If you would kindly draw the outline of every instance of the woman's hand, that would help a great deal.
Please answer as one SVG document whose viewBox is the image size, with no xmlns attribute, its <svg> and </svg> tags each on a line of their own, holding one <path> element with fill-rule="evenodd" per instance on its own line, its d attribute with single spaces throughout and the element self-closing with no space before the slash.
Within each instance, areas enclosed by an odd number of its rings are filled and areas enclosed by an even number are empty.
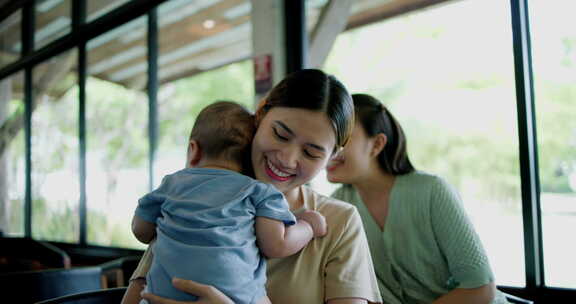
<svg viewBox="0 0 576 304">
<path fill-rule="evenodd" d="M 215 287 L 198 283 L 193 281 L 176 278 L 172 280 L 173 285 L 180 290 L 195 295 L 199 297 L 198 301 L 186 302 L 172 300 L 164 298 L 148 293 L 142 293 L 142 298 L 143 298 L 154 304 L 189 304 L 193 303 L 202 304 L 234 304 L 234 302 Z"/>
</svg>

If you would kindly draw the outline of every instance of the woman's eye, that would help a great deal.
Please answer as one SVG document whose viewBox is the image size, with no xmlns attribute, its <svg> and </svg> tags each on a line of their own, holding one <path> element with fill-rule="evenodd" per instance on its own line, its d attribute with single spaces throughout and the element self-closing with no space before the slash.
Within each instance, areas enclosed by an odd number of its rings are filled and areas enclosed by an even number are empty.
<svg viewBox="0 0 576 304">
<path fill-rule="evenodd" d="M 273 131 L 276 137 L 280 139 L 280 140 L 287 141 L 288 139 L 287 137 L 283 136 L 278 132 L 276 128 L 273 128 Z"/>
<path fill-rule="evenodd" d="M 321 157 L 316 155 L 315 155 L 311 153 L 307 150 L 304 150 L 304 154 L 308 157 L 313 159 L 317 159 Z"/>
</svg>

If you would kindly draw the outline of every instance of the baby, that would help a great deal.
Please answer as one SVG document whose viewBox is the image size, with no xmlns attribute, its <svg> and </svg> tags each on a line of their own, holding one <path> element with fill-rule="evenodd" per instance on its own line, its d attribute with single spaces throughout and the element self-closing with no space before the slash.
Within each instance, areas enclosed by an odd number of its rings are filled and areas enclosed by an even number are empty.
<svg viewBox="0 0 576 304">
<path fill-rule="evenodd" d="M 315 211 L 305 211 L 296 218 L 290 211 L 284 196 L 272 186 L 255 180 L 243 174 L 251 171 L 250 158 L 250 146 L 255 130 L 254 116 L 240 105 L 232 102 L 221 101 L 208 106 L 199 113 L 191 133 L 188 146 L 186 168 L 175 173 L 165 176 L 158 188 L 140 199 L 132 223 L 133 233 L 140 242 L 149 243 L 154 237 L 158 238 L 153 246 L 154 260 L 147 277 L 147 291 L 162 297 L 184 301 L 193 301 L 197 298 L 174 288 L 171 283 L 173 277 L 188 279 L 216 287 L 238 303 L 270 303 L 265 291 L 266 275 L 266 263 L 261 254 L 271 258 L 285 257 L 298 252 L 313 238 L 326 235 L 326 225 L 324 217 Z"/>
</svg>

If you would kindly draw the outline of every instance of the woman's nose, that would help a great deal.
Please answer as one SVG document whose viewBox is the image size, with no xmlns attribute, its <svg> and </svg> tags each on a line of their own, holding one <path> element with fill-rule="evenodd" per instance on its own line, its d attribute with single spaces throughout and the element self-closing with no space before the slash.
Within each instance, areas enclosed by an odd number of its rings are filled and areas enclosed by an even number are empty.
<svg viewBox="0 0 576 304">
<path fill-rule="evenodd" d="M 279 156 L 280 165 L 285 169 L 294 169 L 297 167 L 299 154 L 298 150 L 295 148 L 287 148 L 280 151 Z"/>
</svg>

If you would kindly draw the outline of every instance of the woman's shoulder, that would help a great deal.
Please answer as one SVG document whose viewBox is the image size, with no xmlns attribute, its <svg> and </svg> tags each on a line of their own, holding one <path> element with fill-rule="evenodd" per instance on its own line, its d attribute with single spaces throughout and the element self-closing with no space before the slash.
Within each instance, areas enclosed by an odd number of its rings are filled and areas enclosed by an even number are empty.
<svg viewBox="0 0 576 304">
<path fill-rule="evenodd" d="M 399 179 L 406 181 L 412 184 L 417 183 L 425 185 L 433 185 L 442 184 L 446 183 L 445 179 L 438 175 L 423 171 L 418 170 L 404 175 L 399 176 Z"/>
<path fill-rule="evenodd" d="M 412 191 L 417 187 L 421 193 L 428 193 L 449 192 L 453 192 L 454 190 L 453 186 L 444 178 L 438 175 L 430 173 L 423 171 L 414 171 L 414 172 L 407 174 L 399 176 L 397 183 L 399 186 L 399 188 L 405 188 L 408 190 Z"/>
<path fill-rule="evenodd" d="M 303 191 L 306 197 L 307 203 L 306 201 L 307 207 L 317 211 L 323 214 L 324 216 L 328 216 L 332 218 L 340 216 L 345 217 L 349 217 L 354 214 L 357 214 L 357 210 L 355 206 L 338 198 L 330 197 L 319 193 L 307 186 L 304 186 Z"/>
</svg>

